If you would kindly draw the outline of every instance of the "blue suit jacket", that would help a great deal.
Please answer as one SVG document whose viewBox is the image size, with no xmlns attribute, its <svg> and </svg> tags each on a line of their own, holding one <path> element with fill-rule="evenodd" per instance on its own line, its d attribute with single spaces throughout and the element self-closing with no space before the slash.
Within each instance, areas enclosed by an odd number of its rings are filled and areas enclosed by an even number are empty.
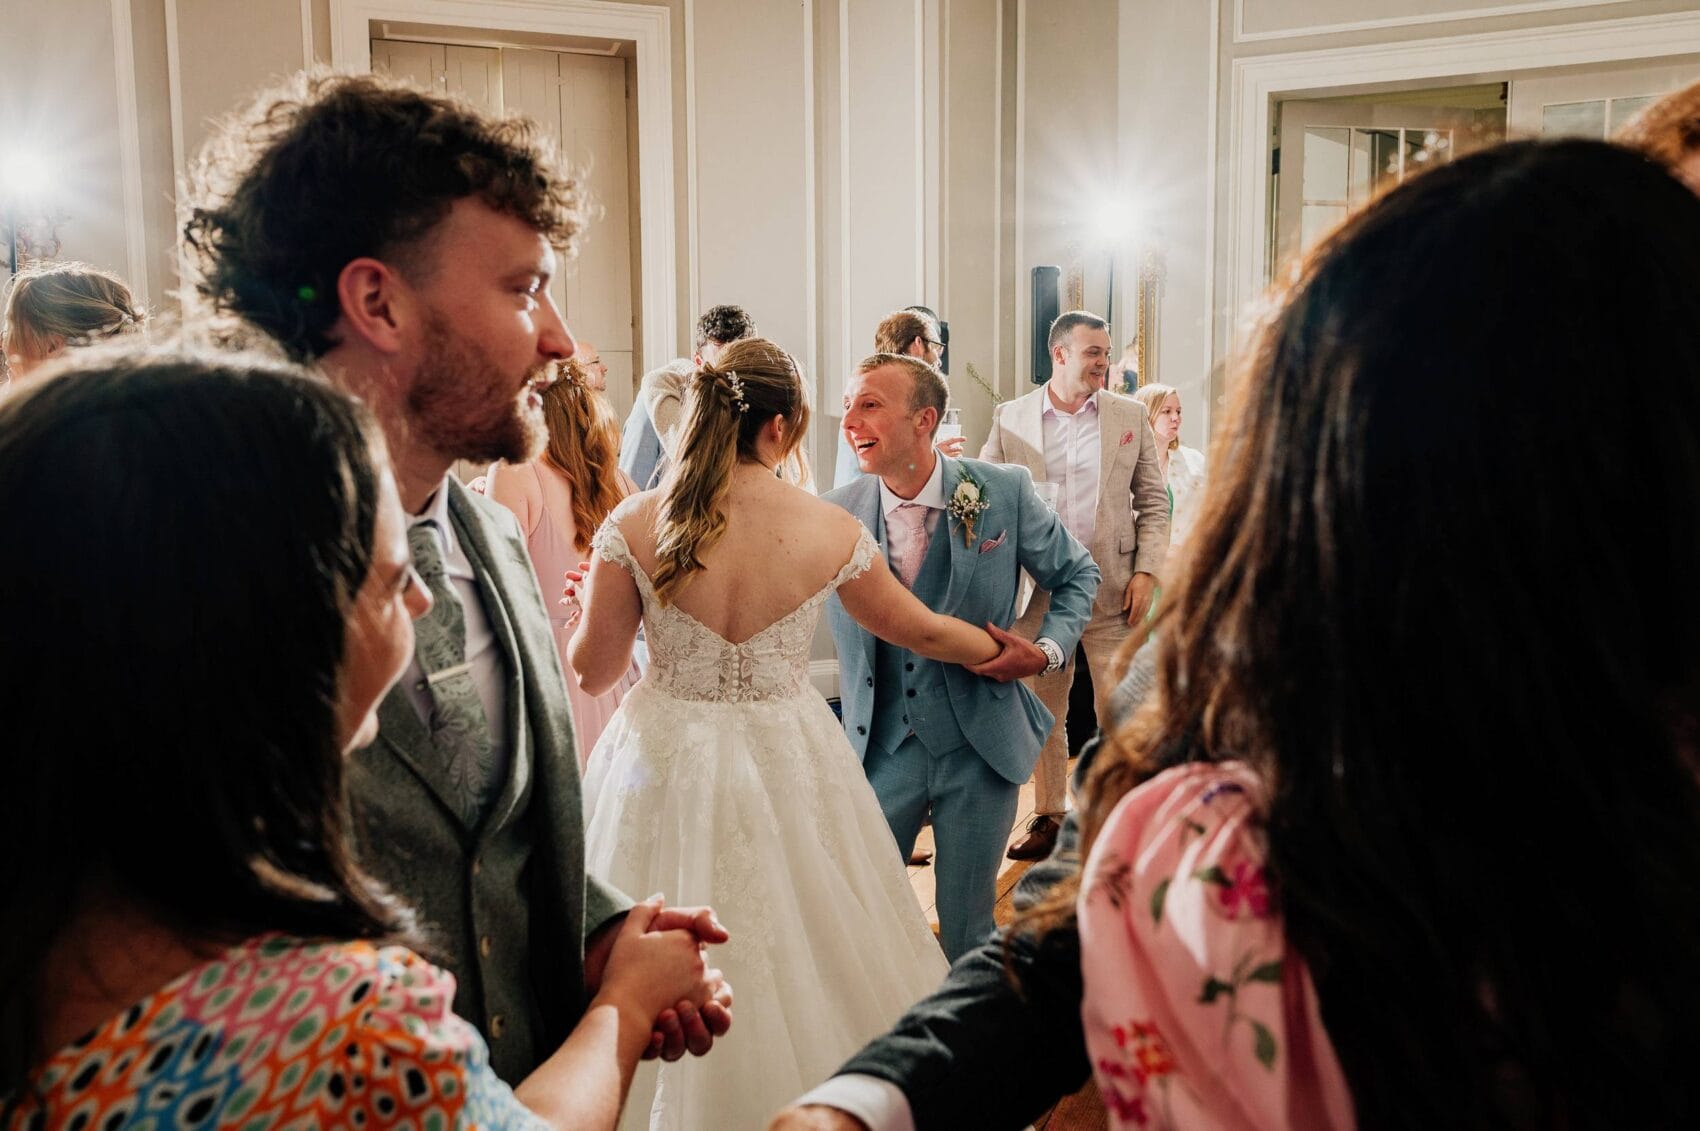
<svg viewBox="0 0 1700 1131">
<path fill-rule="evenodd" d="M 979 625 L 990 623 L 1006 628 L 1014 621 L 1020 573 L 1024 569 L 1052 599 L 1039 633 L 1056 641 L 1068 656 L 1073 651 L 1089 617 L 1101 574 L 1085 547 L 1074 538 L 1034 491 L 1030 474 L 1024 467 L 942 457 L 944 493 L 950 498 L 965 469 L 980 485 L 989 508 L 977 517 L 972 544 L 966 544 L 962 524 L 949 515 L 942 516 L 935 536 L 949 539 L 950 565 L 945 592 L 916 591 L 916 596 L 934 610 Z M 1054 717 L 1023 682 L 1001 683 L 972 674 L 960 666 L 942 664 L 957 724 L 966 742 L 1001 776 L 1017 785 L 1028 780 Z M 855 622 L 834 594 L 827 608 L 840 665 L 840 695 L 847 735 L 858 756 L 865 758 L 878 687 L 867 686 L 875 671 L 875 637 Z M 858 517 L 884 547 L 885 534 L 878 477 L 866 476 L 822 496 Z"/>
</svg>

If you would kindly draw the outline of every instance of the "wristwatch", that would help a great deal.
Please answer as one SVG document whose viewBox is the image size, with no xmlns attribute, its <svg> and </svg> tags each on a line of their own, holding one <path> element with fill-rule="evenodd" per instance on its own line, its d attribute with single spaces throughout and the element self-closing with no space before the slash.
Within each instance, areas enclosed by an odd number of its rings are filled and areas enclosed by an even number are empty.
<svg viewBox="0 0 1700 1131">
<path fill-rule="evenodd" d="M 1040 638 L 1035 642 L 1037 647 L 1043 652 L 1047 659 L 1047 665 L 1040 674 L 1052 674 L 1060 670 L 1064 663 L 1064 658 L 1060 648 L 1051 638 Z"/>
</svg>

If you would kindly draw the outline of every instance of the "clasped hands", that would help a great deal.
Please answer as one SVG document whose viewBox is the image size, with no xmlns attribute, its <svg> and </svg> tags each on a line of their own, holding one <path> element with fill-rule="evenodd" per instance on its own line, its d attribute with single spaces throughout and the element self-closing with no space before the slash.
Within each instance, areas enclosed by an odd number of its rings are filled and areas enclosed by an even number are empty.
<svg viewBox="0 0 1700 1131">
<path fill-rule="evenodd" d="M 1016 679 L 1041 673 L 1048 665 L 1048 660 L 1043 651 L 1034 643 L 1011 633 L 989 622 L 984 628 L 1000 646 L 999 653 L 984 663 L 964 666 L 970 673 L 1003 682 L 1009 682 Z"/>
<path fill-rule="evenodd" d="M 733 992 L 719 970 L 708 966 L 703 953 L 708 945 L 725 943 L 730 936 L 709 907 L 667 908 L 658 894 L 635 905 L 624 917 L 607 923 L 587 941 L 584 967 L 586 987 L 591 996 L 634 997 L 676 1003 L 657 1012 L 644 1059 L 678 1060 L 687 1051 L 698 1057 L 709 1052 L 715 1039 L 731 1029 Z"/>
</svg>

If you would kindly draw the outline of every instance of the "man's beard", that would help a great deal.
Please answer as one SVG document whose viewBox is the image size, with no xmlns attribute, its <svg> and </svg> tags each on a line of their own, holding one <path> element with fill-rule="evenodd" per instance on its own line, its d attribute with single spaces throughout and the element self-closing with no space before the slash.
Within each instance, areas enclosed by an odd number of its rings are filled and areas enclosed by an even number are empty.
<svg viewBox="0 0 1700 1131">
<path fill-rule="evenodd" d="M 434 315 L 426 325 L 424 359 L 407 399 L 408 417 L 414 442 L 442 455 L 475 462 L 505 461 L 516 464 L 531 460 L 541 452 L 548 435 L 541 407 L 533 408 L 528 403 L 528 385 L 544 366 L 533 367 L 521 377 L 505 375 L 480 345 L 452 329 L 447 319 Z"/>
</svg>

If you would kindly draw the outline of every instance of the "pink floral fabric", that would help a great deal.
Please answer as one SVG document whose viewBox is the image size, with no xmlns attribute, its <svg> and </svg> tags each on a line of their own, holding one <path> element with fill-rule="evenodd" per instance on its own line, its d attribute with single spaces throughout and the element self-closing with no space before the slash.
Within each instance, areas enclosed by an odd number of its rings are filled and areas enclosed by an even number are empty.
<svg viewBox="0 0 1700 1131">
<path fill-rule="evenodd" d="M 1266 850 L 1259 825 L 1260 784 L 1243 764 L 1183 766 L 1166 772 L 1127 795 L 1114 810 L 1086 863 L 1079 913 L 1085 992 L 1082 1012 L 1089 1055 L 1112 1125 L 1123 1128 L 1352 1128 L 1354 1124 L 1351 1096 L 1320 1018 L 1314 987 L 1300 957 L 1288 946 L 1265 879 Z"/>
</svg>

